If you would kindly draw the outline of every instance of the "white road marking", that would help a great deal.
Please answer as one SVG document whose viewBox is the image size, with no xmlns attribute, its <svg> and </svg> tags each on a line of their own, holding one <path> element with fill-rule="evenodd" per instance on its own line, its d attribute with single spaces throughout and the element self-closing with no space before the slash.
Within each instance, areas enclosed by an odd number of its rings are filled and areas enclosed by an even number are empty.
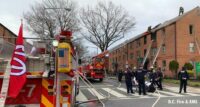
<svg viewBox="0 0 200 107">
<path fill-rule="evenodd" d="M 127 89 L 123 88 L 116 88 L 119 90 L 127 93 Z M 134 96 L 139 96 L 136 92 L 135 94 L 130 94 Z"/>
<path fill-rule="evenodd" d="M 164 91 L 159 90 L 160 93 L 162 93 L 174 96 L 183 96 L 183 95 L 170 92 Z"/>
<path fill-rule="evenodd" d="M 84 94 L 83 94 L 81 90 L 79 90 L 79 94 L 76 96 L 76 100 L 79 101 L 87 101 L 88 100 Z"/>
<path fill-rule="evenodd" d="M 190 93 L 186 92 L 188 93 L 183 93 L 185 94 L 193 96 L 200 96 L 200 94 Z"/>
<path fill-rule="evenodd" d="M 164 87 L 167 89 L 174 92 L 178 92 L 179 91 L 179 87 L 172 87 L 168 88 Z M 190 93 L 182 93 L 185 95 L 196 96 L 200 96 L 200 94 L 197 94 L 189 92 Z M 183 90 L 182 89 L 182 91 L 183 91 Z M 183 96 L 183 95 L 182 94 L 182 96 Z"/>
<path fill-rule="evenodd" d="M 89 90 L 91 94 L 92 93 L 95 97 L 96 96 L 100 99 L 104 99 L 105 97 L 104 98 L 101 94 L 100 96 L 100 92 L 99 94 L 94 88 L 90 88 L 90 90 L 88 87 L 88 92 Z"/>
<path fill-rule="evenodd" d="M 117 97 L 129 97 L 127 96 L 126 96 L 117 92 L 118 91 L 115 91 L 109 88 L 102 88 L 102 89 L 111 94 Z"/>
<path fill-rule="evenodd" d="M 160 96 L 161 97 L 168 97 L 166 95 L 158 94 L 156 91 L 155 93 L 147 94 L 150 95 L 158 97 Z"/>
</svg>

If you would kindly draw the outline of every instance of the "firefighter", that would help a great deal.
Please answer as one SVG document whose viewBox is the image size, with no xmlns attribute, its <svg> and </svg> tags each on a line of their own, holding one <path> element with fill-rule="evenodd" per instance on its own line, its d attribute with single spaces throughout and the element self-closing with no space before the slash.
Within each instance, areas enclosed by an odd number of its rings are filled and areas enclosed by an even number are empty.
<svg viewBox="0 0 200 107">
<path fill-rule="evenodd" d="M 163 74 L 160 67 L 159 67 L 156 72 L 156 83 L 159 89 L 162 90 L 163 90 L 162 85 Z"/>
<path fill-rule="evenodd" d="M 147 70 L 145 70 L 144 71 L 143 66 L 140 66 L 138 70 L 136 70 L 135 76 L 138 83 L 139 89 L 139 94 L 140 96 L 142 91 L 143 91 L 143 95 L 148 95 L 146 94 L 145 85 L 145 76 L 147 72 Z"/>
<path fill-rule="evenodd" d="M 180 88 L 179 93 L 181 93 L 182 89 L 183 87 L 184 89 L 184 93 L 187 93 L 186 89 L 187 83 L 188 78 L 189 80 L 189 76 L 186 69 L 184 68 L 186 67 L 182 67 L 182 69 L 178 74 L 178 76 L 180 80 Z"/>
<path fill-rule="evenodd" d="M 128 95 L 130 91 L 132 94 L 134 93 L 132 87 L 133 87 L 132 82 L 133 77 L 132 72 L 130 69 L 131 68 L 126 68 L 126 70 L 124 74 L 125 74 L 125 80 L 127 89 L 127 93 Z"/>
<path fill-rule="evenodd" d="M 152 85 L 156 85 L 156 74 L 153 66 L 151 66 L 150 69 L 149 75 L 149 79 Z"/>
</svg>

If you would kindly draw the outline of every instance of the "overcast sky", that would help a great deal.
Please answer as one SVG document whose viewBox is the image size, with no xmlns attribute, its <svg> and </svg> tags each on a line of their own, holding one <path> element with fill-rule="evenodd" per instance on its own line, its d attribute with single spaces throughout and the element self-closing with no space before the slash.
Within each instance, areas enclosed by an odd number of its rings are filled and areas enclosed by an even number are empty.
<svg viewBox="0 0 200 107">
<path fill-rule="evenodd" d="M 186 12 L 200 5 L 200 0 L 111 0 L 109 1 L 113 1 L 113 3 L 117 5 L 121 5 L 124 9 L 128 11 L 130 15 L 134 16 L 136 20 L 136 25 L 134 31 L 129 34 L 126 35 L 128 36 L 121 41 L 115 44 L 115 45 L 125 40 L 135 36 L 145 31 L 146 31 L 147 27 L 151 25 L 152 27 L 158 24 L 175 17 L 178 15 L 179 7 L 183 5 L 185 12 Z M 29 10 L 30 9 L 30 5 L 34 4 L 36 2 L 40 2 L 43 0 L 0 0 L 0 23 L 1 23 L 7 27 L 16 34 L 18 34 L 18 30 L 20 25 L 20 19 L 22 18 L 23 12 L 25 12 Z M 103 0 L 72 0 L 77 2 L 79 7 L 81 7 L 89 5 L 95 5 L 97 1 L 101 1 Z M 25 31 L 23 35 L 27 37 L 31 34 L 27 32 L 29 31 Z M 104 0 L 104 1 L 108 1 L 109 0 Z"/>
</svg>

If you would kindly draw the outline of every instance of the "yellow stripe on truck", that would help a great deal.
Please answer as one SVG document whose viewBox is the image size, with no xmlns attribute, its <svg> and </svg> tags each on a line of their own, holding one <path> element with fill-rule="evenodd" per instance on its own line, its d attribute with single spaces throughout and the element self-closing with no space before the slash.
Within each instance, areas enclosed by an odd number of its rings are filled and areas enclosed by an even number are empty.
<svg viewBox="0 0 200 107">
<path fill-rule="evenodd" d="M 47 80 L 43 79 L 42 82 L 42 86 L 46 89 L 48 90 L 48 84 L 49 84 Z"/>
<path fill-rule="evenodd" d="M 43 94 L 42 97 L 42 104 L 46 106 L 47 107 L 53 107 L 53 104 L 50 102 L 49 101 Z"/>
</svg>

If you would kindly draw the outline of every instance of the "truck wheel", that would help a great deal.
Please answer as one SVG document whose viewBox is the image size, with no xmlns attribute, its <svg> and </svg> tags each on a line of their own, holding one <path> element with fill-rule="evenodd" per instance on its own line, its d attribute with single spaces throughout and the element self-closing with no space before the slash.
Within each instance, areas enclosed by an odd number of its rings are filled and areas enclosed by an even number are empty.
<svg viewBox="0 0 200 107">
<path fill-rule="evenodd" d="M 103 80 L 103 78 L 100 78 L 99 81 L 102 82 Z"/>
</svg>

